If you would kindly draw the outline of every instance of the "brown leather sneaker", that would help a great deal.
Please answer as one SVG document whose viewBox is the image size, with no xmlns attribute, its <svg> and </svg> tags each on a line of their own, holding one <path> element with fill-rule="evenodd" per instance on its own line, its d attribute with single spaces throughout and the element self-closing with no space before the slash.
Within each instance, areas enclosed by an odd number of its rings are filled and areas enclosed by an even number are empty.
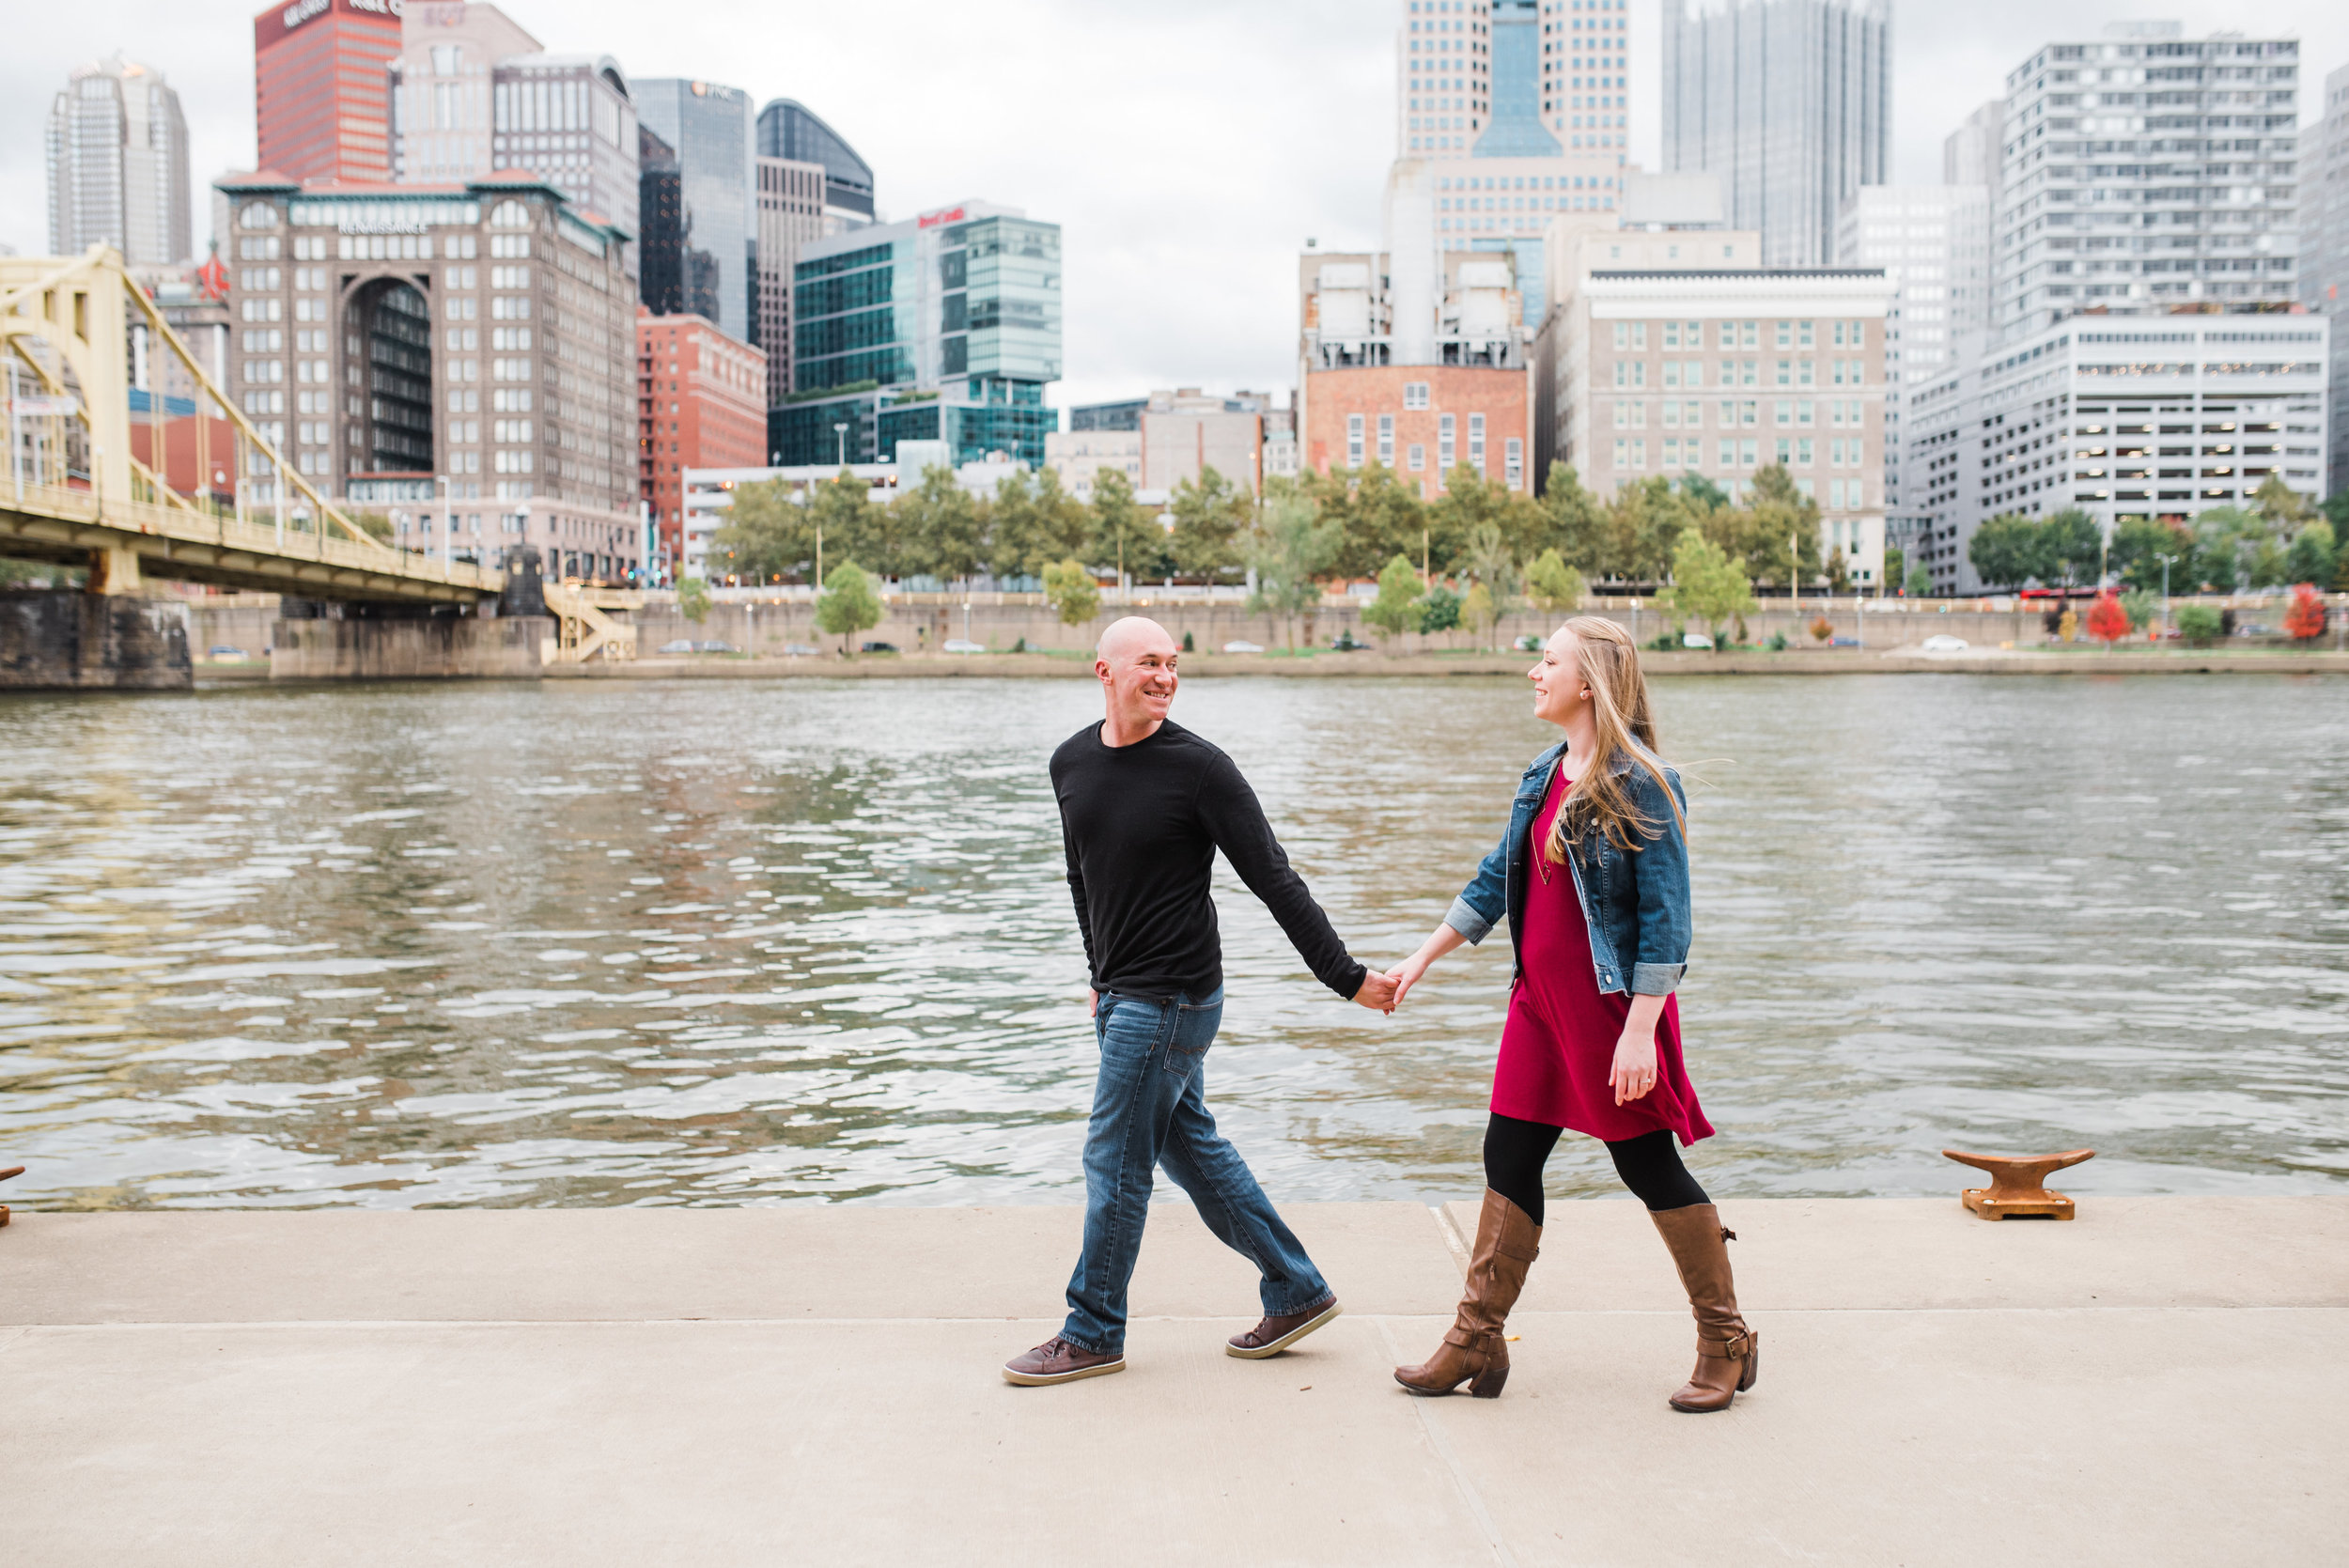
<svg viewBox="0 0 2349 1568">
<path fill-rule="evenodd" d="M 1003 1364 L 1003 1374 L 1006 1381 L 1019 1386 L 1049 1386 L 1126 1371 L 1123 1354 L 1103 1355 L 1089 1351 L 1057 1336 Z"/>
<path fill-rule="evenodd" d="M 1341 1315 L 1342 1308 L 1332 1295 L 1297 1313 L 1265 1316 L 1256 1327 L 1227 1341 L 1226 1354 L 1240 1358 L 1265 1358 L 1273 1357 Z"/>
</svg>

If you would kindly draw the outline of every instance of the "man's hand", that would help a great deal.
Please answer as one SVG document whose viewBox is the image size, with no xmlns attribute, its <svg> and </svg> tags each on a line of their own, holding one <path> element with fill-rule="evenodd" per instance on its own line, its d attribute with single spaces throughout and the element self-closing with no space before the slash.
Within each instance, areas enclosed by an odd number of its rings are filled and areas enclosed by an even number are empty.
<svg viewBox="0 0 2349 1568">
<path fill-rule="evenodd" d="M 1368 970 L 1353 1000 L 1359 1004 L 1370 1009 L 1387 1014 L 1392 1013 L 1397 998 L 1395 982 L 1390 975 L 1375 970 Z"/>
<path fill-rule="evenodd" d="M 1096 1017 L 1097 1013 L 1098 992 L 1089 986 L 1087 991 L 1088 1002 L 1088 1017 Z"/>
</svg>

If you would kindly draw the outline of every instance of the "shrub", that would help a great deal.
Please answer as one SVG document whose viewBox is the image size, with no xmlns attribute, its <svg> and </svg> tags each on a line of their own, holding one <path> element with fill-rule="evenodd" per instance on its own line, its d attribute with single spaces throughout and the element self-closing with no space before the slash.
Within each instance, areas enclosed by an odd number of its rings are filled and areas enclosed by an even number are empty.
<svg viewBox="0 0 2349 1568">
<path fill-rule="evenodd" d="M 2327 622 L 2326 608 L 2313 585 L 2303 582 L 2293 589 L 2293 600 L 2284 619 L 2284 630 L 2295 640 L 2304 641 L 2322 637 Z"/>
<path fill-rule="evenodd" d="M 2223 633 L 2223 618 L 2218 611 L 2207 605 L 2191 604 L 2179 608 L 2174 618 L 2182 639 L 2196 646 L 2205 646 Z"/>
</svg>

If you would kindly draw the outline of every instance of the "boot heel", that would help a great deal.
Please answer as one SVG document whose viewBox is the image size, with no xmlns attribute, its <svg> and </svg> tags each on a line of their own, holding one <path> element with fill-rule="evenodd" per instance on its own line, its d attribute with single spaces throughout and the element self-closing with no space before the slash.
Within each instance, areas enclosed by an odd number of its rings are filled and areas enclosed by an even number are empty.
<svg viewBox="0 0 2349 1568">
<path fill-rule="evenodd" d="M 1501 1396 L 1509 1375 L 1509 1368 L 1505 1366 L 1489 1368 L 1478 1374 L 1470 1382 L 1471 1397 L 1477 1399 L 1492 1399 Z"/>
</svg>

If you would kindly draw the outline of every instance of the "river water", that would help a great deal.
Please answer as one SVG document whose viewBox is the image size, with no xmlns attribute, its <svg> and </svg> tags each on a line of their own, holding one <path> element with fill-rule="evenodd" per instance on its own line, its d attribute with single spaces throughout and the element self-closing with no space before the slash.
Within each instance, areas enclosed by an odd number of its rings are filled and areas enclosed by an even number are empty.
<svg viewBox="0 0 2349 1568">
<path fill-rule="evenodd" d="M 412 685 L 6 699 L 0 773 L 0 1163 L 33 1167 L 0 1195 L 39 1207 L 722 1204 L 849 1199 L 923 1203 L 1074 1200 L 1093 1050 L 1045 758 L 1097 709 L 1087 681 Z M 1716 1195 L 1949 1195 L 1968 1178 L 1938 1149 L 2101 1151 L 2064 1183 L 2074 1192 L 2304 1191 L 2349 1187 L 2349 682 L 2263 676 L 2068 678 L 1675 677 L 1656 683 L 1667 753 L 1691 770 L 1697 939 L 1683 999 L 1692 1075 L 1718 1133 L 1690 1160 Z M 1497 833 L 1518 769 L 1549 738 L 1513 679 L 1219 679 L 1188 683 L 1175 716 L 1231 751 L 1357 955 L 1388 962 L 1417 945 Z M 1442 964 L 1392 1019 L 1341 1003 L 1311 980 L 1260 907 L 1220 869 L 1230 1003 L 1206 1071 L 1219 1116 L 1280 1198 L 1347 1199 L 1470 1194 L 1508 966 L 1505 933 Z M 1570 1138 L 1551 1171 L 1557 1193 L 1612 1190 L 1602 1150 Z"/>
</svg>

